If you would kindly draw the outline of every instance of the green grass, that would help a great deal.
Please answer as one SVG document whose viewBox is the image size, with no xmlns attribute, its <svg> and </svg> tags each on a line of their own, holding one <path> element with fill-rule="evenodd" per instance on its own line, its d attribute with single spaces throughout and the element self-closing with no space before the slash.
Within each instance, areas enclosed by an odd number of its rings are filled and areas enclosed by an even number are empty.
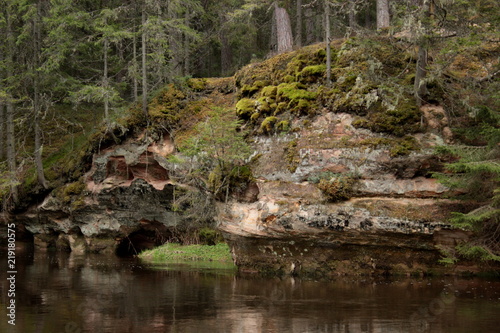
<svg viewBox="0 0 500 333">
<path fill-rule="evenodd" d="M 219 243 L 215 245 L 182 245 L 174 243 L 168 243 L 154 249 L 144 251 L 139 254 L 139 258 L 149 262 L 158 263 L 171 263 L 194 262 L 203 261 L 208 262 L 233 263 L 229 247 L 226 243 Z"/>
</svg>

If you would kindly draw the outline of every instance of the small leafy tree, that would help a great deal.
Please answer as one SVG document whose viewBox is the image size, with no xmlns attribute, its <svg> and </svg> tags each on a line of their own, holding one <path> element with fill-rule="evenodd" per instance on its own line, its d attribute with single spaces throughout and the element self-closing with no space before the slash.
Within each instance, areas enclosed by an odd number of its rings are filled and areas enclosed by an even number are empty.
<svg viewBox="0 0 500 333">
<path fill-rule="evenodd" d="M 197 187 L 211 194 L 217 199 L 227 198 L 232 188 L 237 186 L 246 180 L 251 176 L 249 169 L 245 165 L 246 161 L 249 157 L 252 151 L 245 139 L 245 132 L 241 130 L 241 122 L 232 110 L 218 108 L 214 108 L 209 114 L 206 120 L 199 123 L 196 127 L 196 134 L 188 139 L 181 145 L 180 150 L 185 156 L 189 157 L 195 166 L 191 169 L 190 174 L 191 179 Z"/>
</svg>

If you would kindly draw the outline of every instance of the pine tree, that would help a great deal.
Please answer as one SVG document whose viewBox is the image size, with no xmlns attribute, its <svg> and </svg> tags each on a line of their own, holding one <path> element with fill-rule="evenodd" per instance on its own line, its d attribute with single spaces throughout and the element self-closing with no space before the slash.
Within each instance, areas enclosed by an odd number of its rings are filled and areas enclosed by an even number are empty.
<svg viewBox="0 0 500 333">
<path fill-rule="evenodd" d="M 456 146 L 440 147 L 438 151 L 442 156 L 452 156 L 458 161 L 447 164 L 448 174 L 435 174 L 444 184 L 459 192 L 464 193 L 461 197 L 468 200 L 473 200 L 481 206 L 468 213 L 455 213 L 451 221 L 456 226 L 463 229 L 474 231 L 475 236 L 470 242 L 461 244 L 457 247 L 455 256 L 462 256 L 473 259 L 500 261 L 500 126 L 500 112 L 483 109 L 483 113 L 477 117 L 477 125 L 469 130 L 478 131 L 481 136 L 489 142 L 486 146 Z"/>
</svg>

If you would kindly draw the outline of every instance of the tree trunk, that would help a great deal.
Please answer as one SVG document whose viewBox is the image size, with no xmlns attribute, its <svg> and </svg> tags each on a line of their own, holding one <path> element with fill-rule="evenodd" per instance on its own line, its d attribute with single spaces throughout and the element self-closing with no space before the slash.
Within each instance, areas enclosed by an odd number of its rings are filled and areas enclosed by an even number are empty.
<svg viewBox="0 0 500 333">
<path fill-rule="evenodd" d="M 139 99 L 138 96 L 138 78 L 137 76 L 138 72 L 138 68 L 139 66 L 137 60 L 137 37 L 135 33 L 134 32 L 133 41 L 133 58 L 132 62 L 133 70 L 132 76 L 133 75 L 132 79 L 133 83 L 133 101 L 137 103 Z"/>
<path fill-rule="evenodd" d="M 16 159 L 15 140 L 14 117 L 14 106 L 11 100 L 7 101 L 6 126 L 7 160 L 8 168 L 14 183 L 11 187 L 10 191 L 11 193 L 13 203 L 16 204 L 18 201 L 18 197 L 17 182 L 17 172 Z M 11 73 L 7 73 L 8 76 L 12 75 Z"/>
<path fill-rule="evenodd" d="M 3 102 L 0 102 L 0 161 L 3 161 L 5 158 L 5 130 L 4 126 L 5 122 L 5 106 Z"/>
<path fill-rule="evenodd" d="M 306 45 L 310 45 L 311 44 L 315 41 L 314 28 L 314 22 L 313 18 L 314 14 L 312 9 L 311 8 L 307 8 L 305 12 L 306 21 L 305 25 L 306 39 Z"/>
<path fill-rule="evenodd" d="M 221 49 L 221 73 L 223 76 L 228 75 L 231 69 L 232 65 L 232 49 L 229 44 L 229 41 L 227 37 L 225 29 L 222 29 L 220 33 Z"/>
<path fill-rule="evenodd" d="M 414 91 L 417 105 L 419 106 L 423 105 L 424 97 L 428 92 L 427 87 L 425 83 L 425 79 L 427 72 L 427 49 L 424 45 L 420 44 L 418 46 L 418 56 L 417 60 L 415 77 L 414 84 Z"/>
<path fill-rule="evenodd" d="M 183 67 L 184 47 L 184 34 L 175 27 L 171 26 L 171 27 L 167 29 L 168 39 L 168 43 L 170 55 L 170 73 L 168 73 L 168 76 L 173 77 L 179 77 L 183 75 Z M 174 22 L 178 20 L 178 14 L 176 9 L 174 5 L 170 1 L 167 8 L 167 20 Z"/>
<path fill-rule="evenodd" d="M 277 2 L 275 2 L 276 31 L 277 33 L 277 52 L 282 53 L 291 50 L 293 46 L 293 39 L 290 19 L 286 9 L 282 8 L 278 6 Z"/>
<path fill-rule="evenodd" d="M 146 50 L 147 52 L 146 43 L 147 36 L 145 27 L 146 21 L 146 5 L 147 4 L 143 3 L 142 8 L 141 20 L 142 26 L 141 47 L 142 45 L 142 110 L 146 117 L 148 116 L 148 104 L 147 102 L 148 96 L 147 69 L 147 61 L 146 55 L 147 57 Z"/>
<path fill-rule="evenodd" d="M 10 187 L 10 192 L 12 201 L 15 205 L 18 201 L 17 178 L 16 156 L 15 143 L 14 106 L 12 99 L 12 95 L 9 91 L 6 103 L 6 150 L 8 169 L 12 178 L 12 184 Z M 5 61 L 6 59 L 6 64 L 5 69 L 6 77 L 9 81 L 13 76 L 14 61 L 13 53 L 15 50 L 15 43 L 12 28 L 12 20 L 8 12 L 5 16 L 6 26 L 7 47 Z"/>
<path fill-rule="evenodd" d="M 185 76 L 190 75 L 191 71 L 190 54 L 190 45 L 191 41 L 189 35 L 186 33 L 184 33 L 184 69 L 183 76 Z M 188 27 L 189 25 L 190 19 L 189 12 L 190 11 L 186 10 L 185 15 L 185 26 Z"/>
<path fill-rule="evenodd" d="M 4 102 L 0 99 L 0 161 L 3 161 L 5 158 L 5 143 L 6 145 L 5 138 L 5 106 Z M 2 52 L 0 52 L 0 63 L 3 63 L 4 58 Z M 2 82 L 0 82 L 0 91 L 3 87 L 2 86 Z M 0 72 L 3 76 L 3 71 L 0 71 Z"/>
<path fill-rule="evenodd" d="M 427 73 L 428 57 L 428 53 L 429 41 L 425 37 L 426 32 L 424 31 L 417 39 L 417 46 L 418 50 L 414 84 L 414 93 L 417 105 L 420 106 L 423 104 L 425 96 L 428 95 L 428 90 L 426 85 L 425 80 Z M 434 5 L 432 1 L 424 1 L 421 9 L 420 16 L 420 21 L 426 20 L 434 14 Z"/>
<path fill-rule="evenodd" d="M 271 54 L 275 54 L 277 51 L 277 28 L 276 11 L 273 11 L 273 17 L 271 23 L 271 29 L 270 42 L 269 49 Z"/>
<path fill-rule="evenodd" d="M 35 112 L 34 130 L 35 132 L 35 162 L 37 174 L 37 179 L 39 184 L 45 189 L 49 188 L 48 187 L 44 174 L 43 164 L 42 159 L 42 131 L 40 125 L 40 111 L 39 106 Z"/>
<path fill-rule="evenodd" d="M 389 9 L 389 0 L 377 0 L 376 4 L 377 16 L 377 29 L 381 29 L 388 28 L 390 24 Z"/>
<path fill-rule="evenodd" d="M 357 24 L 355 14 L 356 16 L 355 9 L 355 1 L 357 0 L 349 0 L 349 10 L 348 14 L 349 28 L 351 28 L 351 30 L 355 29 Z"/>
<path fill-rule="evenodd" d="M 328 0 L 324 0 L 325 20 L 325 32 L 326 54 L 327 57 L 326 62 L 326 67 L 327 65 L 326 74 L 326 83 L 328 87 L 331 83 L 331 57 L 330 36 L 330 5 Z"/>
<path fill-rule="evenodd" d="M 417 46 L 418 50 L 414 84 L 414 93 L 417 105 L 420 106 L 425 102 L 425 96 L 429 94 L 425 80 L 427 74 L 428 56 L 428 50 L 430 41 L 425 37 L 426 33 L 425 29 L 417 39 Z M 422 22 L 430 19 L 432 20 L 435 10 L 433 1 L 423 1 L 421 8 L 419 20 Z"/>
<path fill-rule="evenodd" d="M 41 44 L 42 40 L 41 35 L 41 1 L 37 1 L 37 13 L 33 24 L 34 46 L 34 55 L 33 78 L 33 89 L 34 96 L 33 100 L 34 122 L 35 139 L 34 156 L 38 182 L 44 189 L 48 188 L 44 173 L 42 158 L 42 134 L 40 124 L 41 105 L 39 88 L 40 80 L 38 69 L 40 65 L 40 55 L 42 48 Z"/>
<path fill-rule="evenodd" d="M 297 0 L 296 3 L 296 35 L 296 39 L 295 43 L 297 47 L 301 47 L 302 45 L 302 0 Z"/>
<path fill-rule="evenodd" d="M 106 37 L 104 40 L 103 54 L 104 60 L 103 85 L 103 87 L 105 92 L 104 99 L 104 107 L 105 121 L 108 125 L 110 121 L 109 116 L 109 88 L 108 67 L 108 57 L 107 52 L 108 54 L 109 43 Z"/>
</svg>

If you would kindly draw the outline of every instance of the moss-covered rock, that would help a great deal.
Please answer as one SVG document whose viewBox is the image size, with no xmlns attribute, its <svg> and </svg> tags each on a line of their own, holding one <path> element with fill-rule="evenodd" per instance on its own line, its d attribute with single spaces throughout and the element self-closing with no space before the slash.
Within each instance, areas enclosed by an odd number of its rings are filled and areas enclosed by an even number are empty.
<svg viewBox="0 0 500 333">
<path fill-rule="evenodd" d="M 297 101 L 301 99 L 308 100 L 314 100 L 317 96 L 317 92 L 305 90 L 306 86 L 298 82 L 292 83 L 283 83 L 278 86 L 277 93 L 278 98 L 282 100 Z"/>
<path fill-rule="evenodd" d="M 373 113 L 368 115 L 369 122 L 368 125 L 371 130 L 378 132 L 392 134 L 398 136 L 403 136 L 412 133 L 416 133 L 420 128 L 421 116 L 421 112 L 415 105 L 407 104 L 403 104 L 393 110 L 385 110 L 382 112 Z"/>
<path fill-rule="evenodd" d="M 305 83 L 312 83 L 316 82 L 320 79 L 323 78 L 326 72 L 326 65 L 324 64 L 321 64 L 317 65 L 310 65 L 303 68 L 297 76 L 297 78 L 300 82 Z"/>
<path fill-rule="evenodd" d="M 179 89 L 173 84 L 169 84 L 161 91 L 153 99 L 148 108 L 148 113 L 151 118 L 156 121 L 165 120 L 171 123 L 176 123 L 179 119 L 179 109 L 181 109 L 181 105 L 183 100 L 187 97 L 185 93 Z"/>
<path fill-rule="evenodd" d="M 275 125 L 277 131 L 286 132 L 288 132 L 290 129 L 290 122 L 287 120 L 283 120 L 279 122 Z"/>
<path fill-rule="evenodd" d="M 250 119 L 251 115 L 254 113 L 256 105 L 256 100 L 247 98 L 242 98 L 244 99 L 239 100 L 237 104 L 236 105 L 236 113 L 240 118 L 245 119 Z"/>
<path fill-rule="evenodd" d="M 296 139 L 289 142 L 284 149 L 285 160 L 287 163 L 287 169 L 292 173 L 294 173 L 299 165 L 300 161 L 298 147 L 297 148 L 298 142 Z"/>
<path fill-rule="evenodd" d="M 270 86 L 263 87 L 261 92 L 261 96 L 264 97 L 272 98 L 276 98 L 277 92 L 277 86 L 270 85 Z"/>
<path fill-rule="evenodd" d="M 86 186 L 81 180 L 76 182 L 70 183 L 56 189 L 53 194 L 56 198 L 60 200 L 63 204 L 68 205 L 72 205 L 67 208 L 74 208 L 83 205 L 83 199 L 81 196 L 86 187 Z"/>
<path fill-rule="evenodd" d="M 275 116 L 285 112 L 288 108 L 288 103 L 286 102 L 279 102 L 277 105 L 276 110 L 275 108 L 274 114 Z"/>
<path fill-rule="evenodd" d="M 251 121 L 256 122 L 258 122 L 256 121 L 260 118 L 261 114 L 258 112 L 254 112 L 251 116 L 251 118 L 250 116 Z"/>
<path fill-rule="evenodd" d="M 261 113 L 266 115 L 271 114 L 274 108 L 276 108 L 276 105 L 274 100 L 270 98 L 266 97 L 262 97 L 257 100 L 256 105 L 256 110 L 257 110 Z"/>
<path fill-rule="evenodd" d="M 350 199 L 354 193 L 354 186 L 357 181 L 356 177 L 350 174 L 337 174 L 330 178 L 321 178 L 317 185 L 319 189 L 323 192 L 330 202 L 342 201 Z"/>
<path fill-rule="evenodd" d="M 310 101 L 305 99 L 297 99 L 299 100 L 294 100 L 290 101 L 289 105 L 289 109 L 295 114 L 300 116 L 301 115 L 312 115 L 314 114 L 314 110 Z"/>
<path fill-rule="evenodd" d="M 411 136 L 405 136 L 405 137 L 398 140 L 396 140 L 395 144 L 391 147 L 390 152 L 391 157 L 393 157 L 409 155 L 411 152 L 419 150 L 420 148 L 419 144 L 415 138 Z"/>
<path fill-rule="evenodd" d="M 201 91 L 205 90 L 207 86 L 207 79 L 203 78 L 191 78 L 187 80 L 187 83 L 188 87 L 194 91 L 200 92 Z"/>
<path fill-rule="evenodd" d="M 240 93 L 242 97 L 250 97 L 254 95 L 255 93 L 259 91 L 259 88 L 255 86 L 246 84 L 240 89 Z"/>
<path fill-rule="evenodd" d="M 270 117 L 265 118 L 261 124 L 260 129 L 261 132 L 264 133 L 268 134 L 272 132 L 276 123 L 278 120 L 278 118 L 274 116 L 270 116 Z"/>
</svg>

